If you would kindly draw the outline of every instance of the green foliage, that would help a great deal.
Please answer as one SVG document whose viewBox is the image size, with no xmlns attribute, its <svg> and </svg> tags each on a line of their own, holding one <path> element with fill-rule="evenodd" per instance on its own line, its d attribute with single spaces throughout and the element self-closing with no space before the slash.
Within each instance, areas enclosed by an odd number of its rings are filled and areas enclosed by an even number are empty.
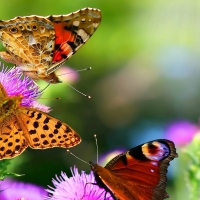
<svg viewBox="0 0 200 200">
<path fill-rule="evenodd" d="M 22 176 L 22 175 L 14 173 L 9 172 L 7 171 L 8 169 L 7 170 L 9 163 L 10 165 L 10 160 L 4 159 L 6 160 L 1 160 L 0 163 L 0 180 L 2 180 L 6 177 L 9 176 L 13 176 L 17 177 L 18 176 Z"/>
<path fill-rule="evenodd" d="M 188 146 L 185 151 L 185 152 L 190 158 L 190 162 L 187 169 L 186 174 L 187 185 L 189 189 L 189 196 L 191 200 L 195 200 L 200 199 L 200 133 L 196 135 L 193 140 Z"/>
</svg>

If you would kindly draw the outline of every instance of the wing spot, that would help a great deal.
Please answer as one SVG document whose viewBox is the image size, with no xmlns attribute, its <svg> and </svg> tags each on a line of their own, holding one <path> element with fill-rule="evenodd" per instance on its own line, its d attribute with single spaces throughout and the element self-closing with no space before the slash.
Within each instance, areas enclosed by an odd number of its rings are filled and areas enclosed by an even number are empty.
<svg viewBox="0 0 200 200">
<path fill-rule="evenodd" d="M 58 121 L 56 125 L 55 124 L 55 128 L 59 129 L 62 125 L 62 123 Z"/>
<path fill-rule="evenodd" d="M 15 151 L 19 151 L 21 147 L 22 146 L 19 145 L 15 146 Z"/>
<path fill-rule="evenodd" d="M 39 138 L 33 138 L 34 143 L 35 142 L 38 142 L 39 140 Z"/>
<path fill-rule="evenodd" d="M 44 125 L 43 128 L 43 130 L 49 130 L 49 126 L 48 125 Z"/>
<path fill-rule="evenodd" d="M 45 134 L 41 134 L 41 138 L 45 138 L 47 136 Z"/>
<path fill-rule="evenodd" d="M 4 151 L 5 147 L 1 147 L 0 150 L 0 151 Z"/>
<path fill-rule="evenodd" d="M 14 143 L 10 142 L 9 141 L 8 146 L 12 146 L 13 144 Z"/>
<path fill-rule="evenodd" d="M 44 124 L 45 122 L 45 124 L 49 122 L 50 118 L 46 117 L 46 118 L 43 122 Z"/>
<path fill-rule="evenodd" d="M 31 31 L 31 29 L 30 25 L 27 25 L 26 29 L 27 27 L 27 30 Z"/>
<path fill-rule="evenodd" d="M 33 25 L 35 26 L 32 26 L 32 30 L 34 31 L 38 30 L 37 26 Z"/>
<path fill-rule="evenodd" d="M 56 129 L 54 129 L 53 133 L 56 134 L 58 133 L 58 130 Z"/>
<path fill-rule="evenodd" d="M 67 125 L 67 129 L 66 127 L 65 133 L 70 133 L 71 131 L 71 130 Z"/>
<path fill-rule="evenodd" d="M 16 139 L 15 142 L 17 143 L 21 140 L 18 139 Z"/>
<path fill-rule="evenodd" d="M 39 126 L 39 124 L 36 120 L 33 124 L 34 128 L 38 128 Z"/>
<path fill-rule="evenodd" d="M 10 32 L 13 33 L 17 33 L 18 31 L 18 29 L 14 27 L 12 27 L 11 29 L 10 27 Z"/>
<path fill-rule="evenodd" d="M 8 139 L 6 139 L 2 142 L 7 143 Z"/>
<path fill-rule="evenodd" d="M 40 113 L 38 113 L 36 120 L 39 120 L 42 116 L 42 114 Z"/>
<path fill-rule="evenodd" d="M 13 152 L 9 149 L 4 153 L 7 154 L 11 154 Z"/>
<path fill-rule="evenodd" d="M 29 133 L 32 134 L 36 134 L 36 130 L 30 130 Z"/>
<path fill-rule="evenodd" d="M 57 142 L 54 138 L 53 140 L 52 138 L 51 143 L 56 143 Z"/>
<path fill-rule="evenodd" d="M 51 132 L 51 134 L 49 134 L 49 137 L 52 138 L 54 136 Z"/>
<path fill-rule="evenodd" d="M 67 57 L 67 56 L 68 55 L 64 54 L 59 55 L 64 59 L 68 58 Z"/>
<path fill-rule="evenodd" d="M 49 143 L 46 139 L 43 143 L 44 145 L 48 145 Z"/>
<path fill-rule="evenodd" d="M 78 26 L 80 25 L 80 21 L 75 21 L 73 22 L 73 26 L 79 27 Z"/>
</svg>

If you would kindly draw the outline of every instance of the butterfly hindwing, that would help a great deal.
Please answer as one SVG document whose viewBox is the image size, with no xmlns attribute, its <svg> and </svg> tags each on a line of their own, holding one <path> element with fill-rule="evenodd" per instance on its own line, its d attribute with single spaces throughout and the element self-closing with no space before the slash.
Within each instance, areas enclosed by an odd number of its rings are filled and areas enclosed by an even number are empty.
<svg viewBox="0 0 200 200">
<path fill-rule="evenodd" d="M 28 143 L 23 133 L 24 133 L 19 124 L 16 117 L 14 116 L 10 116 L 8 120 L 8 118 L 5 118 L 3 122 L 0 122 L 0 127 L 1 125 L 0 132 L 0 159 L 11 158 L 16 156 L 20 154 L 28 147 Z"/>
<path fill-rule="evenodd" d="M 172 160 L 177 156 L 176 150 L 172 141 L 161 139 L 160 140 L 156 140 L 140 145 L 125 152 L 117 156 L 110 161 L 104 168 L 98 165 L 93 165 L 92 169 L 100 179 L 107 189 L 116 196 L 116 198 L 127 200 L 131 199 L 136 200 L 162 200 L 168 197 L 168 195 L 165 190 L 166 188 L 167 176 L 166 178 L 168 164 Z"/>
</svg>

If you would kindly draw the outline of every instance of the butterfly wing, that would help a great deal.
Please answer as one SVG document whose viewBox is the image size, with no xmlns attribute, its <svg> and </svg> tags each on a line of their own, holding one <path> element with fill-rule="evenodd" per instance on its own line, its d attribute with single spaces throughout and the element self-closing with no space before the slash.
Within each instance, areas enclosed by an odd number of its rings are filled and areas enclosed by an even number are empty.
<svg viewBox="0 0 200 200">
<path fill-rule="evenodd" d="M 93 34 L 99 25 L 101 20 L 101 11 L 97 9 L 91 8 L 85 8 L 72 13 L 71 13 L 67 15 L 58 15 L 50 16 L 46 19 L 48 19 L 53 23 L 55 31 L 56 36 L 55 43 L 55 48 L 53 57 L 52 64 L 47 71 L 49 73 L 48 74 L 56 70 L 59 66 L 73 55 Z"/>
<path fill-rule="evenodd" d="M 79 49 L 89 38 L 94 32 L 98 26 L 101 20 L 101 13 L 98 9 L 86 8 L 67 15 L 56 15 L 44 17 L 38 16 L 16 17 L 13 19 L 5 21 L 0 20 L 0 39 L 2 40 L 4 47 L 8 50 L 0 53 L 0 57 L 4 60 L 15 64 L 27 75 L 31 77 L 35 80 L 42 79 L 49 82 L 54 83 L 60 82 L 57 76 L 53 72 L 59 67 Z"/>
<path fill-rule="evenodd" d="M 24 131 L 25 136 L 28 142 L 30 147 L 34 149 L 44 149 L 48 148 L 57 147 L 69 148 L 75 146 L 81 142 L 81 138 L 80 137 L 71 127 L 55 118 L 43 112 L 33 109 L 24 107 L 20 107 L 20 111 L 18 116 L 17 117 L 17 118 L 21 125 L 26 131 Z"/>
<path fill-rule="evenodd" d="M 93 165 L 95 166 L 94 171 L 101 179 L 101 180 L 106 186 L 117 198 L 125 200 L 133 199 L 134 200 L 162 200 L 168 197 L 168 195 L 165 190 L 166 188 L 167 176 L 166 178 L 167 168 L 171 160 L 178 156 L 173 142 L 166 140 L 155 140 L 141 145 L 131 149 L 124 153 L 119 155 L 113 159 L 103 168 L 98 165 Z"/>
<path fill-rule="evenodd" d="M 20 154 L 28 147 L 28 143 L 26 139 L 23 134 L 23 130 L 21 128 L 19 123 L 18 122 L 17 118 L 13 115 L 8 118 L 5 118 L 0 124 L 1 129 L 0 130 L 0 159 L 8 159 L 16 156 Z"/>
<path fill-rule="evenodd" d="M 51 64 L 53 52 L 55 45 L 55 33 L 53 25 L 51 22 L 43 17 L 37 16 L 28 16 L 26 17 L 16 17 L 13 19 L 5 21 L 1 20 L 0 23 L 0 38 L 4 46 L 7 50 L 7 52 L 3 52 L 0 54 L 5 60 L 9 60 L 9 56 L 12 63 L 19 65 L 23 71 L 37 71 L 36 65 L 42 64 L 46 70 L 49 65 Z"/>
</svg>

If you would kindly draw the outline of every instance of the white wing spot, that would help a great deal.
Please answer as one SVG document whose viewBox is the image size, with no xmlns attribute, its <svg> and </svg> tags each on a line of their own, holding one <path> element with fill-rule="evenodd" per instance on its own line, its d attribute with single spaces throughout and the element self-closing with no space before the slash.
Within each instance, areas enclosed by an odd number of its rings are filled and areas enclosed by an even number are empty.
<svg viewBox="0 0 200 200">
<path fill-rule="evenodd" d="M 79 26 L 80 25 L 80 21 L 74 21 L 73 24 L 73 26 Z"/>
<path fill-rule="evenodd" d="M 29 38 L 29 43 L 28 41 L 29 45 L 36 44 L 37 43 L 33 35 L 30 35 Z"/>
<path fill-rule="evenodd" d="M 78 30 L 78 33 L 77 34 L 82 37 L 83 41 L 86 41 L 89 37 L 89 35 L 82 29 Z"/>
</svg>

